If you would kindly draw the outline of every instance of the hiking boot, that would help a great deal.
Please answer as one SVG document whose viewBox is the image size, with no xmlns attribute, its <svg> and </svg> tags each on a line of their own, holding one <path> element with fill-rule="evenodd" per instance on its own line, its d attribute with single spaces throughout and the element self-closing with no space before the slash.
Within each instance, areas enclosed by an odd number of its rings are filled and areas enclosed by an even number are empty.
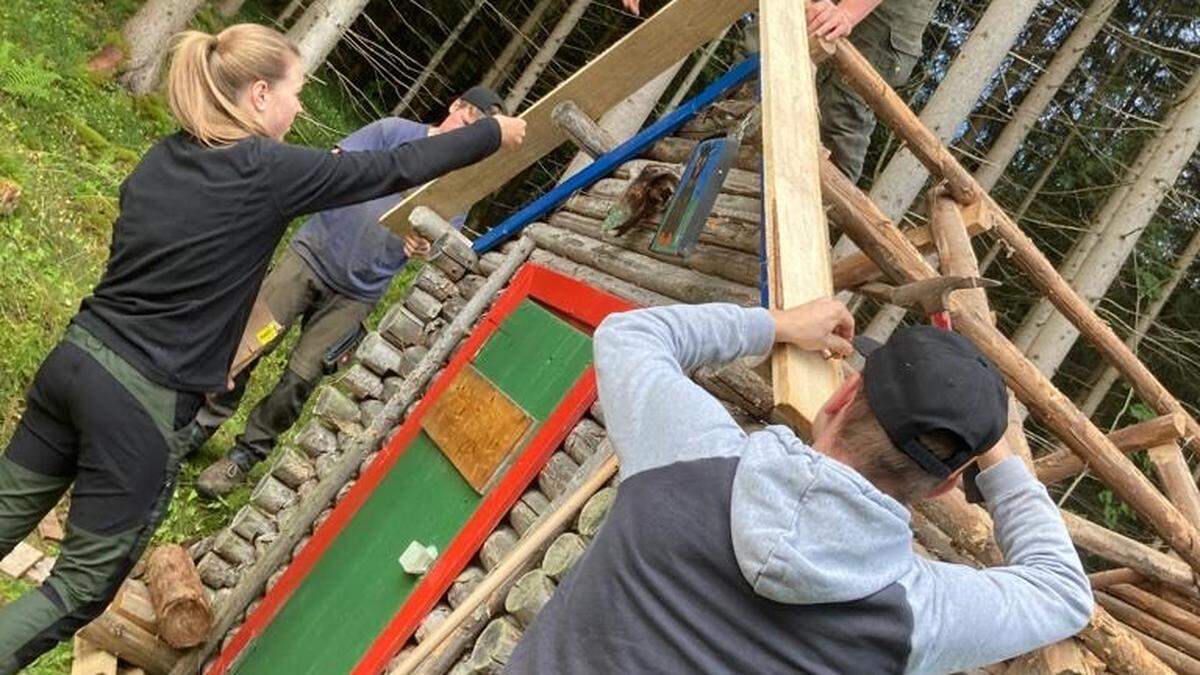
<svg viewBox="0 0 1200 675">
<path fill-rule="evenodd" d="M 227 495 L 244 483 L 249 472 L 238 463 L 227 457 L 223 457 L 212 464 L 202 471 L 198 477 L 195 485 L 198 493 L 205 497 L 213 499 Z"/>
</svg>

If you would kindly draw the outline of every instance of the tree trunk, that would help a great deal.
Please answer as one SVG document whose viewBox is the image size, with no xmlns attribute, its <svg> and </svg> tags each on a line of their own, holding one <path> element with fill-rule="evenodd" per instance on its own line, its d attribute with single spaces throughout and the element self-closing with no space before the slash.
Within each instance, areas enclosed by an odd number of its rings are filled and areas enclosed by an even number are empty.
<svg viewBox="0 0 1200 675">
<path fill-rule="evenodd" d="M 484 86 L 495 88 L 505 80 L 508 69 L 514 61 L 524 54 L 528 45 L 535 43 L 531 35 L 536 29 L 540 21 L 550 7 L 554 4 L 555 0 L 539 0 L 518 28 L 510 41 L 486 73 L 481 82 Z"/>
<path fill-rule="evenodd" d="M 689 71 L 665 107 L 664 112 L 669 112 L 678 107 L 704 70 L 728 33 L 731 28 L 727 28 L 707 46 L 705 50 L 698 57 L 696 62 Z"/>
<path fill-rule="evenodd" d="M 511 113 L 515 115 L 541 74 L 553 59 L 593 0 L 573 0 L 557 23 L 544 43 L 510 91 L 505 100 L 505 107 Z"/>
<path fill-rule="evenodd" d="M 301 62 L 306 74 L 311 74 L 319 68 L 350 26 L 357 18 L 366 6 L 368 0 L 313 0 L 299 20 L 288 32 L 288 36 L 299 49 L 301 56 Z"/>
<path fill-rule="evenodd" d="M 1041 75 L 1024 97 L 1007 124 L 988 152 L 981 166 L 975 174 L 977 180 L 988 192 L 995 185 L 1039 118 L 1067 80 L 1093 40 L 1099 33 L 1118 4 L 1118 0 L 1092 0 L 1091 4 L 1078 22 L 1070 35 L 1061 45 Z"/>
<path fill-rule="evenodd" d="M 232 17 L 240 11 L 246 0 L 224 0 L 217 5 L 217 13 L 226 18 Z"/>
<path fill-rule="evenodd" d="M 1127 338 L 1126 343 L 1132 350 L 1136 351 L 1140 343 L 1154 323 L 1178 286 L 1186 277 L 1191 266 L 1200 254 L 1200 230 L 1197 230 L 1184 250 L 1175 261 L 1171 275 L 1158 291 L 1158 295 L 1144 311 L 1138 321 L 1132 334 Z M 1094 414 L 1119 376 L 1118 370 L 1110 365 L 1104 365 L 1099 370 L 1099 374 L 1088 379 L 1095 383 L 1090 389 L 1080 407 L 1089 417 Z"/>
<path fill-rule="evenodd" d="M 1151 221 L 1167 192 L 1174 184 L 1180 172 L 1200 144 L 1200 70 L 1196 70 L 1181 95 L 1178 103 L 1167 116 L 1167 122 L 1159 135 L 1143 148 L 1134 166 L 1141 168 L 1124 189 L 1118 188 L 1109 198 L 1096 223 L 1094 243 L 1084 256 L 1074 256 L 1082 259 L 1072 285 L 1085 301 L 1094 306 L 1105 294 Z M 1028 316 L 1014 337 L 1014 343 L 1027 342 L 1026 353 L 1044 374 L 1052 375 L 1067 356 L 1080 332 L 1062 315 L 1049 310 L 1050 302 L 1043 298 Z M 1041 315 L 1048 315 L 1044 324 L 1038 327 L 1037 322 Z M 1076 248 L 1087 245 L 1081 242 Z"/>
<path fill-rule="evenodd" d="M 656 104 L 683 64 L 681 60 L 658 75 L 633 94 L 602 115 L 597 122 L 600 128 L 607 132 L 619 145 L 635 135 L 652 113 Z M 585 152 L 578 152 L 564 172 L 560 181 L 565 180 L 591 163 L 592 159 Z"/>
<path fill-rule="evenodd" d="M 393 111 L 393 115 L 400 115 L 408 110 L 414 100 L 421 92 L 426 82 L 452 48 L 459 40 L 464 30 L 480 9 L 484 6 L 485 0 L 477 0 L 460 20 L 437 51 L 433 54 L 420 74 L 403 96 Z"/>
<path fill-rule="evenodd" d="M 156 88 L 159 82 L 162 63 L 173 36 L 184 29 L 201 6 L 205 4 L 205 0 L 147 0 L 132 18 L 126 22 L 122 30 L 123 39 L 129 47 L 129 58 L 119 79 L 134 95 L 144 95 Z"/>
</svg>

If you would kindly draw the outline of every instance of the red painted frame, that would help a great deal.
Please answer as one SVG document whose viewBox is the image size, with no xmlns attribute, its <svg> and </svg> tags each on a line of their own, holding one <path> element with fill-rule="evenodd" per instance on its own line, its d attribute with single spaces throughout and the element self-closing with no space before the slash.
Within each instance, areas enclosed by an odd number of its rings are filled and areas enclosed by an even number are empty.
<svg viewBox="0 0 1200 675">
<path fill-rule="evenodd" d="M 525 263 L 442 373 L 438 376 L 407 419 L 307 543 L 216 659 L 205 675 L 225 675 L 250 643 L 268 626 L 319 559 L 363 505 L 421 429 L 421 420 L 433 403 L 523 300 L 530 298 L 593 329 L 610 313 L 633 309 L 634 305 L 579 281 L 532 263 Z M 530 483 L 596 398 L 595 370 L 589 367 L 577 380 L 497 486 L 488 493 L 449 546 L 353 669 L 354 675 L 379 674 L 409 638 Z"/>
</svg>

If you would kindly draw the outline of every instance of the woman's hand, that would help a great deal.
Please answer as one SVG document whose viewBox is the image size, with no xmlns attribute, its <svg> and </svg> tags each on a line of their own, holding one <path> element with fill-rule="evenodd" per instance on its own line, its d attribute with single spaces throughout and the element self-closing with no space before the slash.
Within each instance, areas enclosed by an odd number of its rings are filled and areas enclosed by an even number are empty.
<svg viewBox="0 0 1200 675">
<path fill-rule="evenodd" d="M 623 0 L 623 4 L 626 9 L 630 12 L 638 16 L 640 7 L 639 9 L 640 0 Z"/>
<path fill-rule="evenodd" d="M 806 15 L 809 34 L 829 40 L 833 40 L 850 34 L 855 24 L 855 20 L 845 9 L 829 0 L 819 0 L 808 5 Z"/>
<path fill-rule="evenodd" d="M 844 358 L 853 354 L 854 318 L 844 304 L 832 299 L 819 299 L 787 310 L 770 310 L 775 322 L 775 342 L 791 344 L 808 351 L 821 352 Z"/>
<path fill-rule="evenodd" d="M 410 258 L 419 258 L 423 260 L 427 260 L 431 252 L 431 243 L 421 237 L 413 235 L 406 235 L 404 238 L 404 250 L 406 255 Z"/>
<path fill-rule="evenodd" d="M 514 148 L 520 146 L 524 139 L 526 131 L 526 122 L 519 118 L 502 115 L 496 115 L 492 117 L 499 123 L 501 134 L 501 146 L 507 148 Z"/>
</svg>

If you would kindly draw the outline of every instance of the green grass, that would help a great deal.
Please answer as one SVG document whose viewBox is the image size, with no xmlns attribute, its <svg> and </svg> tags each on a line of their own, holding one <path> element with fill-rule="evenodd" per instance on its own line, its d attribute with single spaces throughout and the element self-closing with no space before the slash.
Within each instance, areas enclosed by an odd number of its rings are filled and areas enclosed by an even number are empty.
<svg viewBox="0 0 1200 675">
<path fill-rule="evenodd" d="M 0 8 L 0 176 L 20 184 L 23 194 L 16 213 L 0 220 L 0 353 L 5 357 L 0 373 L 0 442 L 6 443 L 22 413 L 24 392 L 40 364 L 104 268 L 121 182 L 152 143 L 175 128 L 160 97 L 133 98 L 112 80 L 87 73 L 84 65 L 95 51 L 118 35 L 122 23 L 141 4 L 132 0 L 5 0 Z M 191 541 L 221 527 L 248 498 L 248 487 L 219 503 L 200 501 L 192 487 L 197 473 L 226 450 L 243 425 L 249 405 L 261 398 L 283 370 L 286 347 L 259 365 L 240 413 L 199 453 L 185 465 L 176 498 L 156 539 L 180 542 Z M 361 124 L 340 92 L 312 83 L 303 97 L 309 119 L 297 123 L 293 141 L 325 147 Z M 68 673 L 70 668 L 70 645 L 60 645 L 25 672 L 41 675 Z M 8 602 L 29 588 L 23 583 L 0 579 L 0 602 Z M 212 12 L 203 12 L 195 25 L 210 30 L 217 26 Z M 240 18 L 254 20 L 257 3 L 250 2 Z"/>
</svg>

